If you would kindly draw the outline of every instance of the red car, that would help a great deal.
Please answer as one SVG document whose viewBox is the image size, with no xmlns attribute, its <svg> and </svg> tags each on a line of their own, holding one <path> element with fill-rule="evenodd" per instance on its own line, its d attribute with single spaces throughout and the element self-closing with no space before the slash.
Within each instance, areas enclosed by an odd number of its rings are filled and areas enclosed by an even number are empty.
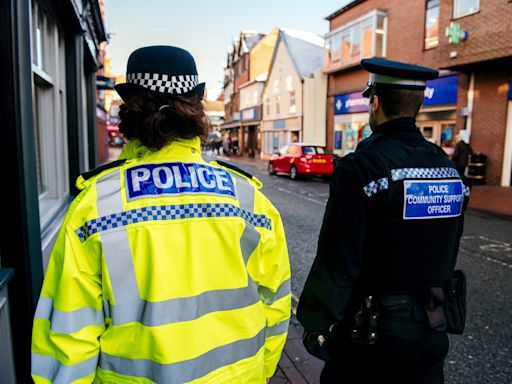
<svg viewBox="0 0 512 384">
<path fill-rule="evenodd" d="M 293 181 L 302 176 L 319 176 L 326 180 L 328 180 L 333 172 L 333 155 L 329 154 L 323 146 L 301 143 L 291 143 L 280 148 L 278 153 L 276 153 L 270 158 L 268 166 L 268 174 L 273 175 L 279 172 L 288 173 Z"/>
</svg>

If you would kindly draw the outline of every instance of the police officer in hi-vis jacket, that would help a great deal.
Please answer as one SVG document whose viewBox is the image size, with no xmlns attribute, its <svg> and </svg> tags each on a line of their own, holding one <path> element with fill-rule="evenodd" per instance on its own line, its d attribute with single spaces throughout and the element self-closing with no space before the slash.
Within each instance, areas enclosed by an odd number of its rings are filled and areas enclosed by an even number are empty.
<svg viewBox="0 0 512 384">
<path fill-rule="evenodd" d="M 299 302 L 297 317 L 305 328 L 304 343 L 309 352 L 327 361 L 321 375 L 321 383 L 362 383 L 366 382 L 435 384 L 443 382 L 443 362 L 448 350 L 448 340 L 441 307 L 433 292 L 440 292 L 454 269 L 463 225 L 463 213 L 467 204 L 469 191 L 463 179 L 441 148 L 425 140 L 415 124 L 415 118 L 423 102 L 426 80 L 437 78 L 438 72 L 428 68 L 377 58 L 361 60 L 362 67 L 370 72 L 370 80 L 363 96 L 369 98 L 369 121 L 373 134 L 360 143 L 356 151 L 337 161 L 331 183 L 330 193 L 320 234 L 317 253 Z"/>
<path fill-rule="evenodd" d="M 208 127 L 202 104 L 205 83 L 199 84 L 195 61 L 186 50 L 170 46 L 152 46 L 135 50 L 128 60 L 126 83 L 117 85 L 116 89 L 126 103 L 120 107 L 120 131 L 132 141 L 117 161 L 82 175 L 77 182 L 80 193 L 71 204 L 51 255 L 34 321 L 32 351 L 32 375 L 36 383 L 264 383 L 274 374 L 286 339 L 290 313 L 290 269 L 283 225 L 278 211 L 260 191 L 261 183 L 249 174 L 228 164 L 208 163 L 202 159 L 200 142 Z"/>
</svg>

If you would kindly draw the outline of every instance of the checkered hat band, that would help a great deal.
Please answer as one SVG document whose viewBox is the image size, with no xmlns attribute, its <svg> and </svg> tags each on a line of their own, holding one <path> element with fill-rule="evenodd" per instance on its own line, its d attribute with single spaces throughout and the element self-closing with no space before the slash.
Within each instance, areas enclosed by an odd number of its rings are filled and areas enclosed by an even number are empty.
<svg viewBox="0 0 512 384">
<path fill-rule="evenodd" d="M 198 83 L 198 75 L 186 75 L 170 76 L 166 74 L 136 73 L 127 74 L 127 82 L 130 83 L 140 85 L 145 88 L 154 91 L 162 93 L 179 94 L 184 94 L 194 89 Z"/>
<path fill-rule="evenodd" d="M 393 181 L 408 179 L 433 179 L 456 178 L 460 178 L 459 174 L 455 168 L 447 167 L 438 167 L 436 168 L 407 168 L 395 169 L 391 170 L 391 176 Z"/>
<path fill-rule="evenodd" d="M 380 178 L 371 182 L 363 188 L 365 194 L 369 197 L 370 197 L 377 193 L 378 191 L 388 189 L 388 178 Z"/>
<path fill-rule="evenodd" d="M 261 227 L 270 230 L 272 229 L 271 219 L 265 215 L 252 213 L 231 204 L 186 204 L 182 205 L 154 206 L 140 208 L 113 214 L 88 221 L 82 226 L 74 231 L 83 243 L 87 238 L 96 233 L 107 231 L 112 229 L 146 221 L 192 219 L 196 218 L 229 217 L 240 217 L 249 224 L 255 227 Z"/>
</svg>

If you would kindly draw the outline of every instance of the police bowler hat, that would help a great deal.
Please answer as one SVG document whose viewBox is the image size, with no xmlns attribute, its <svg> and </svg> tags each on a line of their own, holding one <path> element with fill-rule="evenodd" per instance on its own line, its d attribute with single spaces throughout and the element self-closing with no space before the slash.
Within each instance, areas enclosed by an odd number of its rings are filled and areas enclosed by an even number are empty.
<svg viewBox="0 0 512 384">
<path fill-rule="evenodd" d="M 198 84 L 198 75 L 194 59 L 188 51 L 177 47 L 169 46 L 148 46 L 136 50 L 132 52 L 128 60 L 126 76 L 126 83 L 119 84 L 115 85 L 115 89 L 125 102 L 132 96 L 143 91 L 152 91 L 162 94 L 186 96 L 196 94 L 202 97 L 204 95 L 205 83 Z"/>
<path fill-rule="evenodd" d="M 417 90 L 425 90 L 426 86 L 426 81 L 437 78 L 439 73 L 438 71 L 430 68 L 389 60 L 382 58 L 361 59 L 361 67 L 371 73 L 369 79 L 366 89 L 362 92 L 364 97 L 369 97 L 372 89 L 387 88 Z"/>
</svg>

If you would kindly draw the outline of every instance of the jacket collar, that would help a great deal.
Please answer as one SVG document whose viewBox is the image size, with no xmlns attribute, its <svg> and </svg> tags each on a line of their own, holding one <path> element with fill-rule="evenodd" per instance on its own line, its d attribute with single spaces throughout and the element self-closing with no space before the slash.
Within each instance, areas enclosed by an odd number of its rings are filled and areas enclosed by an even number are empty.
<svg viewBox="0 0 512 384">
<path fill-rule="evenodd" d="M 153 151 L 149 150 L 144 154 L 143 159 L 145 161 L 150 161 L 156 159 L 160 159 L 166 157 L 176 157 L 194 159 L 201 159 L 201 138 L 196 136 L 190 139 L 177 139 L 173 141 L 169 144 L 157 151 Z"/>
<path fill-rule="evenodd" d="M 403 132 L 416 133 L 421 134 L 415 123 L 415 119 L 410 117 L 402 117 L 387 121 L 377 126 L 374 130 L 374 134 L 381 133 L 386 134 L 398 132 Z"/>
</svg>

